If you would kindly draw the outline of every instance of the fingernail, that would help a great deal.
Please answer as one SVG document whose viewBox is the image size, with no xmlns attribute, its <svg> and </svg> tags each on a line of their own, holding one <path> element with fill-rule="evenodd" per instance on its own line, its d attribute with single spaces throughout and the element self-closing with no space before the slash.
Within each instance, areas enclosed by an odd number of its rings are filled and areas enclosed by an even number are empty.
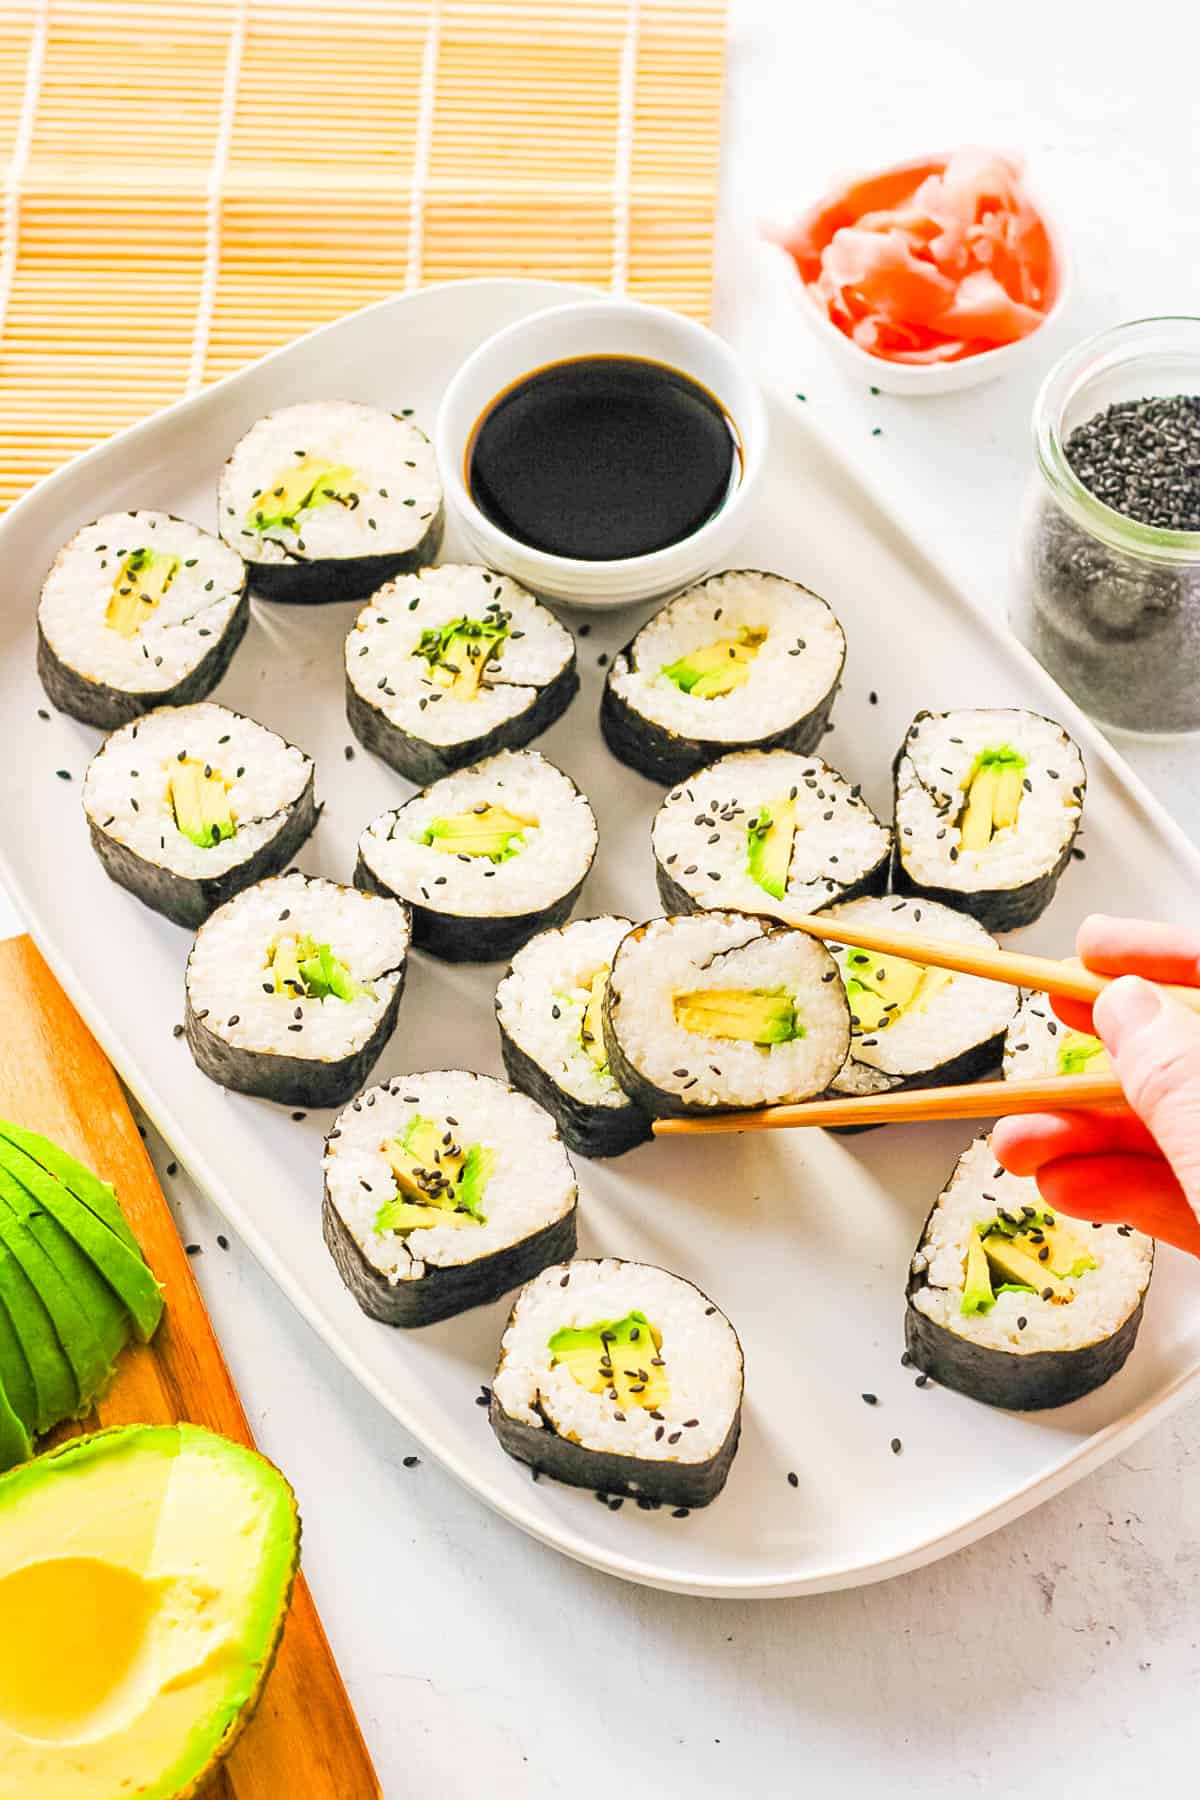
<svg viewBox="0 0 1200 1800">
<path fill-rule="evenodd" d="M 1135 976 L 1123 976 L 1109 984 L 1095 1005 L 1093 1016 L 1099 1034 L 1111 1052 L 1118 1053 L 1122 1045 L 1154 1020 L 1162 1009 L 1161 993 L 1153 984 Z"/>
</svg>

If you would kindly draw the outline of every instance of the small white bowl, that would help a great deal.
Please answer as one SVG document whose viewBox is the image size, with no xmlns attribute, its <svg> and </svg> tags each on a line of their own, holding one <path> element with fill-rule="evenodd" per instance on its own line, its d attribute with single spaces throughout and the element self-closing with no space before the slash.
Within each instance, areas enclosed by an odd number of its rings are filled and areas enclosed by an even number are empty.
<svg viewBox="0 0 1200 1800">
<path fill-rule="evenodd" d="M 909 396 L 948 394 L 980 386 L 1022 367 L 1039 353 L 1046 330 L 1061 315 L 1070 294 L 1071 272 L 1064 236 L 1039 196 L 1022 175 L 1022 187 L 1045 226 L 1056 277 L 1054 299 L 1041 324 L 1026 337 L 949 363 L 909 364 L 874 356 L 861 348 L 835 324 L 803 278 L 790 252 L 779 246 L 789 266 L 803 320 L 852 378 L 890 394 Z M 908 160 L 878 174 L 923 168 L 946 157 L 942 154 Z"/>
<path fill-rule="evenodd" d="M 767 413 L 760 391 L 734 351 L 712 331 L 666 309 L 620 299 L 600 299 L 555 306 L 513 324 L 485 341 L 462 365 L 444 393 L 435 425 L 435 446 L 448 505 L 475 554 L 488 565 L 509 574 L 541 595 L 589 608 L 611 608 L 669 595 L 719 567 L 742 529 L 745 512 L 765 459 L 768 438 Z M 681 542 L 641 556 L 603 561 L 569 558 L 534 549 L 505 533 L 480 510 L 467 490 L 467 462 L 476 426 L 497 397 L 519 379 L 551 363 L 599 354 L 622 355 L 658 361 L 676 368 L 708 389 L 722 405 L 737 431 L 741 457 L 740 479 L 719 511 Z"/>
</svg>

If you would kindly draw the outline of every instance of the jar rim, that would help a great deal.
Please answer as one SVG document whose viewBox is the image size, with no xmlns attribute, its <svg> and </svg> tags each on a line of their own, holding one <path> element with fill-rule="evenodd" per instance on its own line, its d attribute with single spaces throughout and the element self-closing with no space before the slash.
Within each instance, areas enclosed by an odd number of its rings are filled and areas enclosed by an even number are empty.
<svg viewBox="0 0 1200 1800">
<path fill-rule="evenodd" d="M 1093 334 L 1068 350 L 1050 370 L 1037 396 L 1033 417 L 1035 452 L 1039 467 L 1056 498 L 1085 530 L 1117 550 L 1172 562 L 1200 561 L 1200 529 L 1186 530 L 1154 526 L 1135 519 L 1103 502 L 1081 481 L 1067 459 L 1059 425 L 1067 404 L 1085 378 L 1131 365 L 1150 352 L 1149 338 L 1161 339 L 1173 332 L 1195 338 L 1193 343 L 1174 347 L 1196 357 L 1196 392 L 1200 394 L 1200 316 L 1175 314 L 1143 317 Z"/>
</svg>

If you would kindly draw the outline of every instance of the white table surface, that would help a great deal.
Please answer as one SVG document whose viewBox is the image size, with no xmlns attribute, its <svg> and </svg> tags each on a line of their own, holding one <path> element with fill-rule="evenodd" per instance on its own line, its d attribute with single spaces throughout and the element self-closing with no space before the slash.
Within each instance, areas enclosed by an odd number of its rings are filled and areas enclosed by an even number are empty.
<svg viewBox="0 0 1200 1800">
<path fill-rule="evenodd" d="M 153 1147 L 184 1238 L 204 1246 L 193 1264 L 260 1442 L 296 1484 L 305 1524 L 305 1566 L 390 1800 L 620 1795 L 715 1800 L 749 1778 L 764 1797 L 1022 1795 L 1024 1800 L 1114 1796 L 1191 1776 L 1200 1635 L 1194 1585 L 1200 1572 L 1200 1411 L 1195 1406 L 1148 1436 L 1134 1451 L 1019 1523 L 929 1570 L 874 1588 L 800 1601 L 707 1603 L 633 1589 L 564 1561 L 494 1518 L 432 1465 L 402 1466 L 415 1448 L 321 1346 L 237 1243 L 218 1248 L 219 1217 Z M 1103 0 L 1009 0 L 1001 14 L 959 4 L 924 10 L 897 0 L 734 0 L 716 321 L 771 375 L 807 401 L 974 589 L 1002 608 L 1010 528 L 1027 468 L 1029 406 L 1044 366 L 1077 335 L 1146 312 L 1195 310 L 1200 227 L 1200 169 L 1194 139 L 1197 26 L 1179 0 L 1142 0 L 1134 10 Z M 1022 148 L 1068 230 L 1077 263 L 1077 297 L 1054 343 L 1027 379 L 937 401 L 892 400 L 850 387 L 794 319 L 784 268 L 756 241 L 755 220 L 798 207 L 836 173 L 968 140 Z M 1200 838 L 1196 746 L 1134 745 L 1130 759 L 1191 832 Z M 0 895 L 0 936 L 18 926 Z"/>
</svg>

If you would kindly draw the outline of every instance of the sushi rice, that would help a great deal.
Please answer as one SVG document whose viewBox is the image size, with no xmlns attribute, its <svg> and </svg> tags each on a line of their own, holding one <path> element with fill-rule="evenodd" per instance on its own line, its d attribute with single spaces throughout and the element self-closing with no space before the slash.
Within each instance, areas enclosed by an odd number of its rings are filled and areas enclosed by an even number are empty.
<svg viewBox="0 0 1200 1800">
<path fill-rule="evenodd" d="M 1111 1074 L 1111 1062 L 1100 1040 L 1092 1035 L 1069 1028 L 1055 1016 L 1048 996 L 1035 992 L 1026 996 L 1007 1033 L 1004 1049 L 1003 1070 L 1006 1079 L 1021 1079 L 1086 1073 L 1092 1075 Z"/>
<path fill-rule="evenodd" d="M 835 1095 L 869 1095 L 902 1087 L 976 1079 L 999 1064 L 1005 1032 L 1014 1018 L 1019 996 L 1004 984 L 956 972 L 927 969 L 912 999 L 868 1023 L 856 1016 L 854 999 L 850 1000 L 852 1034 L 849 1058 L 831 1085 Z M 831 919 L 925 935 L 947 942 L 996 946 L 991 934 L 972 917 L 935 902 L 887 897 L 859 899 L 828 909 Z M 895 960 L 831 943 L 829 947 L 844 979 L 857 977 L 877 989 L 879 974 L 886 975 Z"/>
<path fill-rule="evenodd" d="M 568 777 L 534 750 L 505 751 L 438 781 L 397 808 L 373 820 L 359 840 L 357 884 L 404 899 L 414 907 L 417 943 L 445 955 L 480 961 L 511 955 L 543 925 L 563 922 L 591 866 L 597 843 L 596 823 L 589 804 Z M 513 850 L 498 861 L 485 854 L 465 856 L 449 854 L 424 838 L 443 821 L 482 812 L 497 807 L 524 823 L 512 840 Z"/>
<path fill-rule="evenodd" d="M 629 1096 L 654 1115 L 760 1106 L 804 1099 L 822 1092 L 842 1067 L 850 1045 L 849 1009 L 836 966 L 825 945 L 803 933 L 734 913 L 709 912 L 690 916 L 656 919 L 630 933 L 619 946 L 607 986 L 604 1020 L 609 1063 Z M 782 996 L 794 1023 L 795 1035 L 769 1044 L 692 1030 L 678 1020 L 680 997 L 697 991 L 719 1003 L 722 995 Z"/>
<path fill-rule="evenodd" d="M 613 753 L 654 780 L 678 781 L 729 749 L 780 746 L 806 753 L 813 751 L 822 737 L 841 677 L 846 650 L 843 629 L 824 599 L 780 575 L 739 569 L 710 577 L 665 604 L 614 659 L 605 687 L 600 725 Z M 740 646 L 745 655 L 744 678 L 732 690 L 701 698 L 680 666 L 690 657 L 716 654 L 736 663 Z"/>
<path fill-rule="evenodd" d="M 983 1346 L 1023 1354 L 1062 1347 L 1064 1321 L 1070 1323 L 1070 1341 L 1083 1342 L 1112 1335 L 1138 1303 L 1151 1277 L 1154 1241 L 1138 1231 L 1122 1237 L 1119 1225 L 1083 1226 L 1087 1250 L 1101 1266 L 1064 1285 L 1074 1296 L 1068 1308 L 1042 1299 L 1039 1294 L 1001 1293 L 988 1314 L 961 1314 L 965 1257 L 975 1223 L 993 1216 L 1001 1207 L 1018 1216 L 1023 1205 L 1043 1206 L 1035 1180 L 999 1171 L 988 1137 L 980 1137 L 966 1150 L 935 1210 L 913 1265 L 924 1274 L 926 1283 L 914 1297 L 914 1306 L 929 1318 Z M 1024 1330 L 1017 1325 L 1020 1316 L 1029 1320 Z"/>
<path fill-rule="evenodd" d="M 322 879 L 295 872 L 261 881 L 222 906 L 198 931 L 187 963 L 187 1040 L 202 1069 L 224 1085 L 294 1104 L 340 1104 L 361 1082 L 390 1033 L 403 984 L 411 928 L 406 908 Z M 278 992 L 272 978 L 272 955 L 281 941 L 307 939 L 330 948 L 356 991 L 345 999 L 332 992 L 320 997 L 287 987 Z"/>
<path fill-rule="evenodd" d="M 892 845 L 891 832 L 875 816 L 857 788 L 820 759 L 785 750 L 733 752 L 708 766 L 669 793 L 654 818 L 652 838 L 660 897 L 668 911 L 683 912 L 713 907 L 744 910 L 786 919 L 789 912 L 811 912 L 860 893 L 881 890 L 886 883 Z M 779 830 L 781 805 L 787 822 L 795 821 L 784 881 L 767 884 L 755 874 L 752 853 L 755 831 L 769 820 Z"/>
<path fill-rule="evenodd" d="M 1009 930 L 1033 922 L 1050 902 L 1080 823 L 1087 776 L 1080 753 L 1066 731 L 1053 720 L 1019 709 L 978 709 L 942 714 L 919 713 L 910 728 L 897 759 L 895 777 L 896 884 L 898 891 L 923 894 L 966 908 L 992 930 Z M 966 820 L 971 787 L 989 758 L 1005 759 L 1015 771 L 1019 801 L 1015 822 L 996 825 L 987 842 L 966 848 Z"/>
<path fill-rule="evenodd" d="M 111 728 L 165 702 L 203 698 L 222 676 L 245 630 L 248 614 L 246 565 L 241 556 L 208 532 L 175 516 L 153 511 L 108 513 L 82 528 L 60 551 L 43 586 L 38 608 L 39 668 L 53 703 L 87 722 Z"/>
<path fill-rule="evenodd" d="M 478 565 L 444 564 L 398 578 L 380 588 L 359 615 L 345 643 L 349 720 L 359 738 L 411 779 L 428 781 L 496 750 L 521 746 L 559 717 L 577 689 L 574 640 L 552 613 L 515 581 Z M 421 646 L 454 622 L 501 624 L 504 633 L 491 644 L 478 686 L 463 697 L 436 679 L 439 673 Z"/>
<path fill-rule="evenodd" d="M 656 1266 L 607 1258 L 550 1267 L 519 1294 L 502 1341 L 499 1365 L 492 1386 L 492 1419 L 505 1448 L 553 1474 L 608 1488 L 701 1504 L 720 1489 L 736 1446 L 743 1387 L 743 1353 L 728 1318 L 691 1283 Z M 550 1340 L 561 1330 L 588 1331 L 600 1322 L 620 1320 L 640 1312 L 661 1339 L 657 1352 L 670 1391 L 651 1408 L 584 1387 L 550 1349 Z M 713 1492 L 664 1493 L 663 1485 L 704 1463 L 714 1465 Z M 655 1341 L 644 1326 L 645 1338 L 626 1350 L 632 1364 L 655 1357 Z M 622 1463 L 588 1472 L 588 1458 L 617 1457 Z"/>
<path fill-rule="evenodd" d="M 184 912 L 198 911 L 194 925 L 225 897 L 269 870 L 257 866 L 287 832 L 281 859 L 286 862 L 316 819 L 312 799 L 313 763 L 306 754 L 260 724 L 212 701 L 159 709 L 112 733 L 89 763 L 83 785 L 83 803 L 95 845 L 108 870 L 150 903 L 180 919 L 180 910 L 161 905 L 153 890 L 147 892 L 128 859 L 138 858 L 150 880 L 156 873 L 181 878 L 166 891 L 185 895 Z M 234 830 L 214 843 L 198 843 L 181 828 L 170 786 L 182 762 L 216 774 L 226 787 L 225 802 Z M 307 799 L 305 830 L 288 831 L 289 816 Z"/>
</svg>

